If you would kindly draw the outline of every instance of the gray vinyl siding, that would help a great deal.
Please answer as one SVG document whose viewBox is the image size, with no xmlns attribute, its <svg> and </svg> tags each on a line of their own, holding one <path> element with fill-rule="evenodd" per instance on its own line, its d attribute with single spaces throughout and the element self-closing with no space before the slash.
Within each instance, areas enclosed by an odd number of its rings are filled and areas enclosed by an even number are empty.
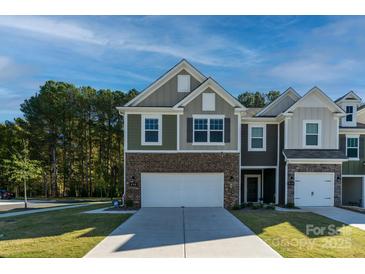
<svg viewBox="0 0 365 274">
<path fill-rule="evenodd" d="M 266 111 L 261 115 L 266 116 L 276 116 L 280 114 L 285 111 L 296 102 L 295 100 L 288 95 L 286 96 L 280 100 L 280 103 L 277 103 L 271 107 L 270 108 L 270 109 Z"/>
<path fill-rule="evenodd" d="M 217 94 L 216 94 L 215 98 L 216 102 L 216 106 L 215 111 L 202 111 L 202 94 L 205 93 L 215 93 L 212 89 L 208 88 L 208 89 L 191 101 L 184 109 L 184 114 L 180 116 L 180 149 L 183 150 L 238 150 L 238 145 L 237 140 L 238 130 L 237 126 L 238 124 L 237 115 L 234 115 L 234 107 L 233 107 Z M 208 114 L 225 115 L 225 118 L 230 118 L 230 142 L 226 143 L 223 145 L 193 145 L 187 142 L 187 118 L 191 118 L 196 114 Z"/>
<path fill-rule="evenodd" d="M 277 131 L 277 124 L 266 124 L 266 151 L 248 151 L 248 124 L 241 124 L 241 160 L 242 166 L 277 166 L 277 140 L 278 136 Z"/>
<path fill-rule="evenodd" d="M 285 129 L 284 131 L 285 126 L 285 122 L 281 122 L 279 126 L 279 135 L 280 133 L 279 140 L 280 145 L 279 150 L 279 204 L 284 205 L 285 203 L 285 161 L 284 156 L 282 152 L 284 148 L 285 136 L 284 137 Z"/>
<path fill-rule="evenodd" d="M 190 87 L 192 91 L 201 84 L 200 82 L 185 70 L 183 70 L 173 77 L 167 82 L 146 98 L 138 104 L 138 106 L 153 107 L 166 107 L 174 105 L 189 94 L 189 92 L 177 92 L 177 82 L 178 75 L 190 75 Z"/>
<path fill-rule="evenodd" d="M 141 145 L 141 114 L 128 114 L 128 128 L 127 132 L 128 138 L 127 140 L 128 142 L 127 146 L 128 150 L 176 150 L 177 146 L 177 115 L 162 115 L 162 145 L 156 145 L 151 146 Z"/>
<path fill-rule="evenodd" d="M 297 107 L 293 112 L 293 116 L 288 121 L 288 132 L 287 149 L 299 149 L 303 148 L 303 120 L 321 120 L 321 149 L 337 149 L 337 125 L 336 120 L 332 112 L 326 108 L 317 108 Z"/>
<path fill-rule="evenodd" d="M 365 135 L 360 135 L 359 150 L 359 159 L 361 160 L 356 161 L 352 160 L 344 162 L 343 161 L 342 168 L 342 173 L 345 175 L 365 175 L 365 168 L 364 164 L 365 156 Z M 346 135 L 344 134 L 340 134 L 340 148 L 345 154 L 346 152 Z"/>
</svg>

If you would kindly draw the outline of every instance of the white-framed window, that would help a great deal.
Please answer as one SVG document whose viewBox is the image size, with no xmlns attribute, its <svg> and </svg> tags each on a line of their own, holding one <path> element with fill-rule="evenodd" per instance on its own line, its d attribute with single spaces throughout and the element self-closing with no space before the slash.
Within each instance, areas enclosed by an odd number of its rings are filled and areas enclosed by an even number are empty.
<svg viewBox="0 0 365 274">
<path fill-rule="evenodd" d="M 249 124 L 248 127 L 248 151 L 266 151 L 266 125 L 264 124 Z"/>
<path fill-rule="evenodd" d="M 304 120 L 303 123 L 303 147 L 306 148 L 320 148 L 321 146 L 321 121 L 319 120 Z"/>
<path fill-rule="evenodd" d="M 353 120 L 354 107 L 352 106 L 346 106 L 346 122 L 352 122 Z"/>
<path fill-rule="evenodd" d="M 224 115 L 193 115 L 193 145 L 224 145 Z"/>
<path fill-rule="evenodd" d="M 203 93 L 202 96 L 202 110 L 205 111 L 215 111 L 215 93 Z"/>
<path fill-rule="evenodd" d="M 346 153 L 347 157 L 351 160 L 358 160 L 359 158 L 359 135 L 346 135 Z"/>
<path fill-rule="evenodd" d="M 142 115 L 141 132 L 141 144 L 144 145 L 161 145 L 162 143 L 162 116 L 160 115 L 154 115 L 150 114 L 152 115 Z"/>
<path fill-rule="evenodd" d="M 190 92 L 190 75 L 178 75 L 177 82 L 177 91 L 180 92 Z"/>
</svg>

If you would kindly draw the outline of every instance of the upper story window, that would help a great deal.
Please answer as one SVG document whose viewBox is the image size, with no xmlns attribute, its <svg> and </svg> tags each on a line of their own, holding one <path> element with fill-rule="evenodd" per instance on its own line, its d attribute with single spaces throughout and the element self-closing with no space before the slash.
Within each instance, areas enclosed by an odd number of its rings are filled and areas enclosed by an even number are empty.
<svg viewBox="0 0 365 274">
<path fill-rule="evenodd" d="M 162 122 L 161 115 L 142 115 L 142 131 L 141 129 L 142 135 L 142 145 L 161 145 L 162 134 Z"/>
<path fill-rule="evenodd" d="M 255 125 L 249 124 L 248 131 L 248 150 L 251 151 L 266 151 L 266 125 Z"/>
<path fill-rule="evenodd" d="M 178 75 L 177 80 L 177 91 L 180 92 L 190 92 L 190 75 Z"/>
<path fill-rule="evenodd" d="M 320 133 L 321 131 L 321 121 L 310 121 L 306 120 L 308 121 L 304 121 L 304 128 L 303 126 L 304 132 L 304 147 L 310 148 L 313 147 L 315 148 L 320 147 L 321 139 Z"/>
<path fill-rule="evenodd" d="M 346 154 L 349 159 L 359 159 L 359 136 L 357 135 L 346 135 Z"/>
<path fill-rule="evenodd" d="M 353 106 L 346 106 L 346 122 L 352 122 L 353 120 L 353 114 L 354 110 Z"/>
<path fill-rule="evenodd" d="M 224 117 L 218 116 L 207 117 L 201 116 L 194 116 L 193 119 L 193 144 L 213 144 L 215 145 L 220 144 L 224 144 Z"/>
<path fill-rule="evenodd" d="M 215 93 L 203 93 L 202 96 L 202 110 L 205 111 L 215 111 Z"/>
</svg>

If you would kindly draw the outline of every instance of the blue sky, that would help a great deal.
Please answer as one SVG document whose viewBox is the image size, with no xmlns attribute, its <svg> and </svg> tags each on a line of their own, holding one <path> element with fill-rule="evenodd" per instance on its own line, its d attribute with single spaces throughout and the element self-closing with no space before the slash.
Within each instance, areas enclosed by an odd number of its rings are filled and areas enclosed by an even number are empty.
<svg viewBox="0 0 365 274">
<path fill-rule="evenodd" d="M 64 16 L 36 17 L 0 16 L 0 121 L 9 120 L 21 115 L 18 107 L 24 100 L 38 91 L 40 85 L 49 79 L 70 82 L 76 85 L 89 85 L 96 88 L 106 88 L 127 91 L 132 88 L 141 90 L 184 57 L 206 75 L 211 76 L 233 94 L 237 95 L 244 91 L 261 91 L 278 90 L 283 91 L 291 85 L 302 95 L 314 86 L 318 86 L 334 99 L 351 90 L 355 91 L 361 96 L 365 98 L 365 17 L 335 16 L 202 16 L 154 16 L 150 17 L 108 16 Z"/>
</svg>

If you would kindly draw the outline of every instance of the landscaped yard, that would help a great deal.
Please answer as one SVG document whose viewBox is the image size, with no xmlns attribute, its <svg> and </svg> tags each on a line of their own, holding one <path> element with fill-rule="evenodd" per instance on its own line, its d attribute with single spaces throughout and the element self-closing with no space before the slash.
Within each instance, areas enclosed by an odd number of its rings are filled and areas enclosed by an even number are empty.
<svg viewBox="0 0 365 274">
<path fill-rule="evenodd" d="M 82 257 L 106 236 L 115 228 L 131 215 L 117 214 L 82 214 L 82 212 L 107 206 L 109 203 L 83 207 L 43 213 L 38 213 L 16 217 L 0 218 L 0 257 Z"/>
<path fill-rule="evenodd" d="M 284 257 L 356 257 L 365 258 L 365 231 L 349 226 L 343 226 L 344 224 L 318 215 L 313 213 L 295 212 L 281 212 L 270 210 L 240 210 L 232 212 L 236 217 L 248 226 L 261 238 Z M 333 226 L 340 227 L 338 235 L 331 235 Z M 324 235 L 318 235 L 319 230 L 313 227 L 325 227 Z M 307 228 L 312 230 L 307 236 Z"/>
</svg>

